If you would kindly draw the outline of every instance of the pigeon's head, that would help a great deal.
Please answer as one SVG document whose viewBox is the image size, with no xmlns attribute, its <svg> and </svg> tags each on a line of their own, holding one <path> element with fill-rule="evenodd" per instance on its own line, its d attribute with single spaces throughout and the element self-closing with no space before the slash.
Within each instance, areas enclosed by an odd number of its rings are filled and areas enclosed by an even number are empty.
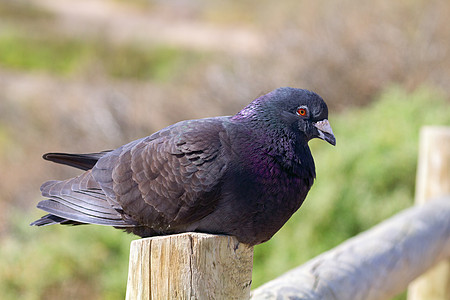
<svg viewBox="0 0 450 300">
<path fill-rule="evenodd" d="M 275 90 L 255 100 L 235 116 L 235 118 L 248 118 L 261 120 L 265 120 L 267 124 L 288 128 L 296 132 L 303 134 L 308 141 L 314 138 L 320 138 L 335 146 L 336 140 L 328 120 L 328 109 L 326 104 L 322 98 L 315 93 L 307 90 L 285 87 Z"/>
</svg>

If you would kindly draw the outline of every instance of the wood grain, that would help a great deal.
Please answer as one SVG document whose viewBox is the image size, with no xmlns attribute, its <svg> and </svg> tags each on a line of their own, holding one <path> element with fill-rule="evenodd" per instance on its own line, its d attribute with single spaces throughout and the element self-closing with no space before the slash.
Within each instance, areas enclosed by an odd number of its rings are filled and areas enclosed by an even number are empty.
<svg viewBox="0 0 450 300">
<path fill-rule="evenodd" d="M 422 205 L 427 203 L 430 199 L 446 195 L 450 195 L 450 127 L 433 127 L 429 126 L 422 128 L 420 139 L 420 144 L 418 166 L 416 184 L 416 205 Z M 450 299 L 450 260 L 447 259 L 428 271 L 423 275 L 412 282 L 408 289 L 408 300 L 446 300 Z"/>
<path fill-rule="evenodd" d="M 251 282 L 253 258 L 253 247 L 238 242 L 235 237 L 220 235 L 214 235 L 199 233 L 185 233 L 181 234 L 135 240 L 131 244 L 129 269 L 126 299 L 249 299 Z"/>
</svg>

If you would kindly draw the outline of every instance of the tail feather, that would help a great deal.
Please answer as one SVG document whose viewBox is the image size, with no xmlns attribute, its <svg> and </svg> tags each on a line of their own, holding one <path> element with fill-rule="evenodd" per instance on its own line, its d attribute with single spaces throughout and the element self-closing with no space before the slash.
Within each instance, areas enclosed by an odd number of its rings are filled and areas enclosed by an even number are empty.
<svg viewBox="0 0 450 300">
<path fill-rule="evenodd" d="M 42 226 L 54 224 L 70 224 L 75 225 L 92 223 L 93 224 L 106 225 L 118 227 L 132 227 L 136 225 L 134 221 L 123 215 L 120 210 L 113 207 L 109 200 L 99 186 L 92 177 L 91 171 L 87 171 L 79 176 L 74 178 L 63 181 L 48 181 L 41 186 L 41 191 L 43 196 L 49 198 L 38 203 L 37 207 L 51 214 L 47 215 L 32 223 L 31 225 Z"/>
<path fill-rule="evenodd" d="M 44 226 L 57 224 L 70 225 L 82 225 L 87 223 L 82 223 L 70 220 L 56 216 L 51 214 L 48 214 L 35 221 L 30 224 L 32 226 Z"/>
<path fill-rule="evenodd" d="M 101 206 L 95 203 L 91 203 L 86 200 L 83 200 L 75 197 L 65 196 L 64 198 L 60 197 L 55 197 L 50 200 L 70 208 L 88 216 L 93 216 L 106 219 L 122 219 L 120 214 L 115 210 Z M 43 208 L 42 200 L 37 207 L 45 210 L 45 205 Z"/>
<path fill-rule="evenodd" d="M 53 162 L 70 166 L 84 170 L 88 170 L 92 168 L 102 156 L 111 151 L 112 150 L 103 151 L 98 153 L 79 154 L 59 153 L 48 153 L 43 155 L 43 159 Z"/>
<path fill-rule="evenodd" d="M 70 206 L 65 205 L 65 203 L 60 202 L 53 199 L 48 199 L 40 202 L 37 207 L 57 217 L 65 219 L 68 221 L 73 221 L 86 224 L 106 225 L 120 227 L 129 227 L 135 225 L 127 223 L 121 218 L 117 217 L 118 218 L 111 217 L 105 218 L 104 215 L 96 215 L 95 213 L 87 214 L 86 213 L 73 208 Z M 35 225 L 42 226 L 37 224 L 39 220 L 31 224 Z"/>
</svg>

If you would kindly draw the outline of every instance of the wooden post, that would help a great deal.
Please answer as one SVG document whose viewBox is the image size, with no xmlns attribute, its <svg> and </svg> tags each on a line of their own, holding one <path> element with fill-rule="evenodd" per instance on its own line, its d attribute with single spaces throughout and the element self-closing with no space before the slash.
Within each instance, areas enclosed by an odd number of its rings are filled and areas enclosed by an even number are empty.
<svg viewBox="0 0 450 300">
<path fill-rule="evenodd" d="M 143 299 L 249 299 L 251 282 L 253 258 L 253 247 L 238 242 L 235 237 L 220 235 L 215 235 L 199 233 L 184 233 L 175 235 L 148 238 L 136 240 L 131 243 L 128 279 L 126 296 L 126 300 Z"/>
<path fill-rule="evenodd" d="M 422 205 L 432 198 L 450 194 L 450 127 L 425 127 L 421 130 L 420 141 L 419 156 L 416 185 L 416 205 Z M 450 299 L 450 259 L 440 263 L 412 282 L 408 289 L 408 300 L 446 300 Z"/>
</svg>

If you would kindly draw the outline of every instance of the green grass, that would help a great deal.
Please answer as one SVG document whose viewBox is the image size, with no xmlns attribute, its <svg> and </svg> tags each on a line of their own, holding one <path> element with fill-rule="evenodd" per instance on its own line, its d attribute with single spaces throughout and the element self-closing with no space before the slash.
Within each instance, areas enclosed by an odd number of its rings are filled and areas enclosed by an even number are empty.
<svg viewBox="0 0 450 300">
<path fill-rule="evenodd" d="M 37 34 L 27 34 L 11 31 L 0 34 L 0 67 L 24 71 L 37 71 L 46 72 L 57 75 L 72 76 L 81 76 L 95 72 L 99 72 L 111 78 L 165 81 L 169 80 L 178 74 L 180 70 L 187 69 L 191 63 L 199 60 L 201 56 L 196 53 L 165 46 L 146 46 L 138 44 L 126 45 L 116 45 L 106 41 L 82 40 L 54 35 L 41 36 Z"/>
<path fill-rule="evenodd" d="M 114 49 L 105 49 L 103 46 L 101 51 L 102 63 L 107 72 L 110 76 L 122 79 L 126 78 L 147 79 L 151 79 L 161 81 L 165 81 L 171 79 L 176 72 L 178 66 L 182 64 L 183 58 L 187 59 L 190 54 L 183 51 L 168 47 L 158 47 L 150 48 L 134 46 L 121 46 Z"/>
<path fill-rule="evenodd" d="M 0 250 L 1 263 L 0 276 L 0 287 L 3 299 L 58 299 L 62 298 L 73 299 L 123 299 L 125 294 L 128 266 L 129 244 L 134 237 L 113 229 L 104 227 L 52 227 L 43 228 L 31 227 L 27 224 L 39 215 L 25 217 L 16 213 L 11 218 L 15 220 L 7 238 L 2 239 Z"/>
<path fill-rule="evenodd" d="M 18 35 L 9 33 L 0 36 L 0 66 L 6 68 L 31 71 L 42 70 L 61 75 L 66 75 L 74 72 L 80 64 L 87 51 L 87 47 L 79 42 L 60 39 L 52 39 Z"/>
<path fill-rule="evenodd" d="M 450 104 L 438 94 L 424 87 L 410 94 L 396 87 L 388 90 L 370 107 L 350 110 L 339 115 L 330 112 L 330 121 L 337 138 L 337 146 L 334 148 L 322 141 L 312 141 L 311 145 L 317 168 L 317 179 L 304 205 L 271 241 L 255 247 L 253 282 L 254 288 L 353 236 L 412 204 L 413 200 L 419 130 L 422 125 L 450 125 Z M 125 295 L 130 240 L 136 238 L 113 229 L 96 226 L 63 227 L 57 226 L 41 228 L 29 227 L 28 223 L 39 216 L 37 211 L 31 216 L 16 212 L 9 216 L 11 227 L 7 236 L 2 238 L 0 249 L 0 287 L 3 299 L 57 299 L 62 298 L 105 299 L 123 299 Z M 397 298 L 404 300 L 404 295 Z"/>
</svg>

